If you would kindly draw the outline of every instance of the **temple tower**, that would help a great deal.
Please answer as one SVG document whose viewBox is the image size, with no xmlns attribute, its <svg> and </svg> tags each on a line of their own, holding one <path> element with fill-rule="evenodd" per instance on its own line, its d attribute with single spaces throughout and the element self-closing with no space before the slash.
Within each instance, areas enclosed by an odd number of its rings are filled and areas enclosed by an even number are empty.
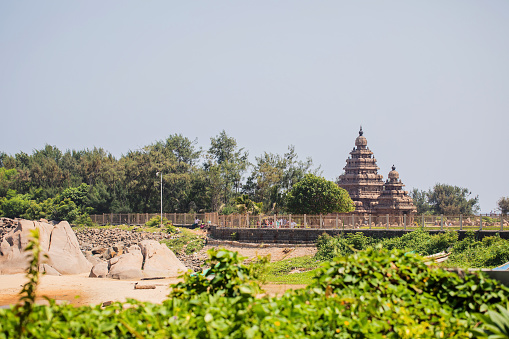
<svg viewBox="0 0 509 339">
<path fill-rule="evenodd" d="M 367 139 L 363 136 L 362 125 L 358 136 L 355 141 L 355 146 L 351 152 L 344 170 L 344 174 L 340 175 L 337 182 L 339 186 L 347 190 L 355 205 L 356 209 L 354 213 L 374 213 L 373 207 L 377 204 L 377 199 L 381 193 L 383 186 L 382 175 L 378 174 L 379 167 L 377 167 L 376 160 L 367 146 Z"/>
<path fill-rule="evenodd" d="M 388 175 L 388 179 L 385 183 L 384 187 L 378 199 L 378 203 L 374 208 L 375 213 L 379 214 L 402 215 L 406 214 L 411 215 L 415 214 L 417 211 L 410 196 L 408 196 L 408 192 L 402 189 L 404 185 L 399 178 L 399 174 L 396 170 L 395 166 L 393 164 L 392 169 Z"/>
</svg>

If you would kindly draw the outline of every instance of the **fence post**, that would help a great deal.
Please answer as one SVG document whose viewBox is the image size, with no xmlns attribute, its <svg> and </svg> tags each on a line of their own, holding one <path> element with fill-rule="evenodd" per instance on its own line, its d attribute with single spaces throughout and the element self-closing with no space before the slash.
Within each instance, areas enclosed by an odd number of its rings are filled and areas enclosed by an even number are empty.
<svg viewBox="0 0 509 339">
<path fill-rule="evenodd" d="M 290 229 L 292 226 L 292 216 L 293 215 L 289 214 L 289 223 Z"/>
<path fill-rule="evenodd" d="M 441 231 L 443 231 L 443 224 L 444 216 L 445 215 L 441 214 Z"/>
<path fill-rule="evenodd" d="M 386 226 L 388 230 L 389 228 L 389 214 L 386 214 Z"/>
<path fill-rule="evenodd" d="M 408 229 L 407 228 L 406 218 L 406 214 L 403 215 L 404 226 L 404 230 Z"/>
<path fill-rule="evenodd" d="M 500 231 L 503 231 L 503 215 L 501 212 L 500 217 Z"/>
<path fill-rule="evenodd" d="M 354 229 L 355 223 L 355 217 L 353 213 L 352 215 L 352 219 L 351 217 L 352 221 L 352 229 Z"/>
<path fill-rule="evenodd" d="M 304 228 L 307 228 L 307 225 L 306 214 L 304 214 Z"/>
<path fill-rule="evenodd" d="M 479 217 L 480 221 L 480 226 L 479 230 L 482 231 L 482 216 L 480 213 Z"/>
<path fill-rule="evenodd" d="M 422 226 L 424 230 L 425 227 L 425 221 L 424 214 L 421 215 L 422 221 Z"/>
<path fill-rule="evenodd" d="M 339 225 L 338 221 L 340 220 L 338 220 L 339 218 L 337 214 L 336 215 L 336 229 L 339 229 Z"/>
<path fill-rule="evenodd" d="M 322 214 L 320 214 L 320 223 L 319 227 L 321 230 L 322 227 L 323 218 L 322 220 Z"/>
<path fill-rule="evenodd" d="M 372 216 L 373 215 L 369 214 L 369 227 L 370 231 L 372 227 Z"/>
<path fill-rule="evenodd" d="M 460 230 L 462 230 L 462 214 L 460 214 Z"/>
</svg>

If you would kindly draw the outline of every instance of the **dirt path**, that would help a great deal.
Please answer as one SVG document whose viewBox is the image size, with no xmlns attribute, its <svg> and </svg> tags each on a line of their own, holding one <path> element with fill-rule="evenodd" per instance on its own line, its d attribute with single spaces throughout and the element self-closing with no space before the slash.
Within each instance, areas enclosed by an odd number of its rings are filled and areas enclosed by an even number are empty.
<svg viewBox="0 0 509 339">
<path fill-rule="evenodd" d="M 308 246 L 297 246 L 289 244 L 287 245 L 266 245 L 250 244 L 226 242 L 214 242 L 214 244 L 205 246 L 199 253 L 200 256 L 206 256 L 206 251 L 211 248 L 224 248 L 231 251 L 237 251 L 240 255 L 248 258 L 249 259 L 255 259 L 259 256 L 265 256 L 270 255 L 270 261 L 272 262 L 298 257 L 313 255 L 317 252 L 316 246 L 312 245 Z"/>
</svg>

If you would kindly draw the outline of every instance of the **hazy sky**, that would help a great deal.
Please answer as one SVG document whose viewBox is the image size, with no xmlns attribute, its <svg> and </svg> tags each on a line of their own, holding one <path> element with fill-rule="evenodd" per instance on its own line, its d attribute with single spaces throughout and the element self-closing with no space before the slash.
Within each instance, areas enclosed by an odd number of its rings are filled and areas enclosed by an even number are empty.
<svg viewBox="0 0 509 339">
<path fill-rule="evenodd" d="M 252 159 L 265 151 L 283 154 L 291 143 L 301 158 L 312 157 L 315 164 L 321 164 L 325 178 L 334 179 L 342 172 L 361 124 L 385 180 L 393 163 L 407 189 L 428 189 L 438 182 L 470 188 L 472 195 L 479 195 L 483 213 L 494 210 L 498 199 L 509 194 L 509 1 L 281 1 L 0 1 L 0 150 L 13 155 L 21 150 L 28 153 L 49 143 L 63 150 L 101 147 L 117 156 L 178 133 L 198 141 L 199 145 L 208 148 L 211 137 L 218 135 L 223 129 L 249 151 Z"/>
</svg>

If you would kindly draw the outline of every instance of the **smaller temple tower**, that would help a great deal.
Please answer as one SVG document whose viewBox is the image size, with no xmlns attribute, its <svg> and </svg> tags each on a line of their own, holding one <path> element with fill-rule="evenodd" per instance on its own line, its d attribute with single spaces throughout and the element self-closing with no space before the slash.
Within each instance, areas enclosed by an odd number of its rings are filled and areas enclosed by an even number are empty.
<svg viewBox="0 0 509 339">
<path fill-rule="evenodd" d="M 340 175 L 337 182 L 339 186 L 347 191 L 355 204 L 355 209 L 354 213 L 374 213 L 373 207 L 377 204 L 377 199 L 381 193 L 383 185 L 382 175 L 378 174 L 379 167 L 377 167 L 376 161 L 371 150 L 367 146 L 367 139 L 363 136 L 362 125 L 358 136 L 355 141 L 355 146 L 351 152 L 344 170 L 344 174 Z"/>
<path fill-rule="evenodd" d="M 384 187 L 378 199 L 378 203 L 374 208 L 375 213 L 380 214 L 389 214 L 393 216 L 400 216 L 405 215 L 413 216 L 417 211 L 410 196 L 408 196 L 408 192 L 402 189 L 404 185 L 399 178 L 399 174 L 396 170 L 395 166 L 393 164 L 392 169 L 388 175 L 388 180 L 385 182 Z"/>
</svg>

